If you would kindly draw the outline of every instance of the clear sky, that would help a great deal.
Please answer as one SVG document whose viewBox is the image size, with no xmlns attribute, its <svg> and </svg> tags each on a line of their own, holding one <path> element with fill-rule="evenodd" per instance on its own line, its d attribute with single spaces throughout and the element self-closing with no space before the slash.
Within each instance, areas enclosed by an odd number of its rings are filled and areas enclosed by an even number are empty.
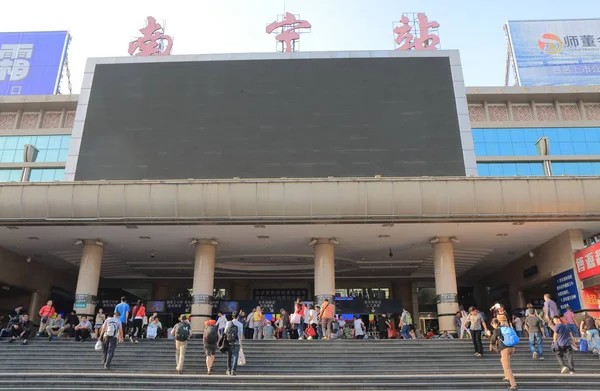
<svg viewBox="0 0 600 391">
<path fill-rule="evenodd" d="M 443 49 L 460 49 L 465 79 L 467 86 L 503 85 L 506 54 L 506 41 L 502 27 L 506 20 L 600 18 L 600 0 L 580 0 L 569 2 L 554 0 L 417 0 L 410 1 L 392 0 L 132 0 L 22 0 L 3 5 L 0 15 L 0 31 L 70 30 L 73 38 L 69 54 L 74 92 L 79 90 L 86 59 L 90 57 L 127 56 L 128 42 L 138 36 L 147 16 L 153 16 L 158 20 L 167 20 L 166 33 L 175 39 L 173 54 L 221 53 L 236 52 L 275 52 L 275 37 L 265 34 L 265 26 L 286 10 L 298 15 L 313 25 L 311 33 L 302 35 L 300 46 L 301 51 L 368 50 L 394 50 L 393 23 L 398 20 L 403 12 L 425 12 L 431 20 L 440 22 L 440 36 Z"/>
</svg>

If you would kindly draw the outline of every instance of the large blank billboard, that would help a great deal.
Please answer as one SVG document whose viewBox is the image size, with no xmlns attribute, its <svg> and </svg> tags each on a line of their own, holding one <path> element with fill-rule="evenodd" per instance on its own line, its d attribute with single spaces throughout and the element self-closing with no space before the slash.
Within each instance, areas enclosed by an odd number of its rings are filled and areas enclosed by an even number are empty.
<svg viewBox="0 0 600 391">
<path fill-rule="evenodd" d="M 581 20 L 551 20 L 529 21 L 508 21 L 508 28 L 517 74 L 518 84 L 524 86 L 583 85 L 600 85 L 600 19 L 583 19 Z"/>
<path fill-rule="evenodd" d="M 465 176 L 465 169 L 449 57 L 421 58 L 350 58 L 168 62 L 96 65 L 87 109 L 75 180 L 122 179 L 292 178 L 376 176 Z"/>
</svg>

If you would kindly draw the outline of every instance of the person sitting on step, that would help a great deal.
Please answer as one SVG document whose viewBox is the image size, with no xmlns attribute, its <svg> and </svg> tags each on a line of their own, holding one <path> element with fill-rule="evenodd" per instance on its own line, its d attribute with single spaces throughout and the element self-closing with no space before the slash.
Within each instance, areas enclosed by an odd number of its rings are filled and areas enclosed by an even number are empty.
<svg viewBox="0 0 600 391">
<path fill-rule="evenodd" d="M 91 337 L 92 327 L 91 323 L 87 318 L 86 316 L 82 316 L 81 319 L 80 323 L 76 326 L 75 327 L 75 340 L 83 342 Z"/>
<path fill-rule="evenodd" d="M 24 314 L 20 322 L 13 325 L 11 332 L 11 338 L 9 341 L 9 343 L 15 342 L 14 341 L 19 338 L 23 339 L 22 345 L 26 345 L 29 337 L 30 337 L 33 324 L 29 319 L 29 315 Z"/>
<path fill-rule="evenodd" d="M 61 336 L 65 329 L 65 322 L 60 313 L 58 313 L 55 318 L 54 318 L 49 321 L 49 326 L 46 327 L 46 331 L 48 335 L 48 339 L 51 341 L 53 336 L 61 337 L 59 336 Z"/>
</svg>

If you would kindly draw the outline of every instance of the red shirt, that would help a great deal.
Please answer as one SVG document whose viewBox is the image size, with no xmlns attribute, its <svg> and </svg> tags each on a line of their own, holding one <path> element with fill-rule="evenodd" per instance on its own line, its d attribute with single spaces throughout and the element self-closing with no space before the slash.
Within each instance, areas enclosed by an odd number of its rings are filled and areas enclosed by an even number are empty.
<svg viewBox="0 0 600 391">
<path fill-rule="evenodd" d="M 50 318 L 54 316 L 55 312 L 55 310 L 53 306 L 49 307 L 46 305 L 42 307 L 39 312 L 39 316 L 43 318 L 46 317 Z"/>
<path fill-rule="evenodd" d="M 136 305 L 133 309 L 132 312 L 131 312 L 134 319 L 137 318 L 143 318 L 145 315 L 146 308 L 143 305 L 138 308 Z"/>
</svg>

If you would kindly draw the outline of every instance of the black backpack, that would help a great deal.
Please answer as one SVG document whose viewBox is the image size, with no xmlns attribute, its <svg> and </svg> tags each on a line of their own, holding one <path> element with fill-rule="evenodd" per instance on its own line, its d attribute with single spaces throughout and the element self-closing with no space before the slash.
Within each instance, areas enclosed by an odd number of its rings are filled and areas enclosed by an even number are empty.
<svg viewBox="0 0 600 391">
<path fill-rule="evenodd" d="M 205 329 L 206 339 L 206 345 L 216 345 L 218 341 L 218 337 L 217 328 L 214 326 L 209 326 Z"/>
<path fill-rule="evenodd" d="M 228 329 L 227 329 L 225 337 L 230 346 L 231 345 L 235 344 L 239 340 L 238 333 L 238 327 L 234 324 L 232 323 Z"/>
<path fill-rule="evenodd" d="M 190 333 L 190 325 L 186 322 L 180 322 L 176 332 L 175 339 L 178 341 L 186 341 L 189 339 Z"/>
</svg>

